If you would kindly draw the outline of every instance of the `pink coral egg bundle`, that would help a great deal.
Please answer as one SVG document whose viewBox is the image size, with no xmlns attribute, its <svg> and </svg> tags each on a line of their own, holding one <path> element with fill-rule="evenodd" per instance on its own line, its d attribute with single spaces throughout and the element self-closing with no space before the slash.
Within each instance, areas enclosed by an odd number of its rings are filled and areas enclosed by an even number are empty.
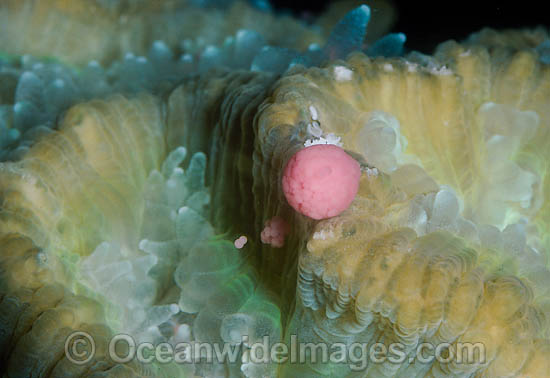
<svg viewBox="0 0 550 378">
<path fill-rule="evenodd" d="M 328 145 L 315 145 L 304 148 L 292 156 L 285 168 L 282 180 L 283 191 L 288 202 L 295 210 L 309 217 L 317 220 L 332 217 L 338 215 L 348 208 L 358 191 L 361 172 L 359 163 L 338 146 L 326 144 Z"/>
<path fill-rule="evenodd" d="M 261 234 L 261 239 L 262 243 L 271 245 L 274 247 L 279 248 L 284 245 L 286 235 L 289 233 L 290 229 L 289 225 L 285 220 L 278 216 L 274 216 L 274 217 L 266 221 L 264 225 L 265 226 Z"/>
</svg>

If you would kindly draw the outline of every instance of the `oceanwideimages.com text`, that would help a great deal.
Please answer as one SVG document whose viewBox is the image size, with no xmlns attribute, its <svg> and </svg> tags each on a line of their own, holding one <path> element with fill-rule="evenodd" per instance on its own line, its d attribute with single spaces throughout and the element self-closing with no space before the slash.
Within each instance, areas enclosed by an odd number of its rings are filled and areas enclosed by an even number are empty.
<svg viewBox="0 0 550 378">
<path fill-rule="evenodd" d="M 413 347 L 398 343 L 327 343 L 299 342 L 295 334 L 285 342 L 274 342 L 266 335 L 261 341 L 251 342 L 247 336 L 243 336 L 240 343 L 181 342 L 176 344 L 165 342 L 155 344 L 148 342 L 137 342 L 132 336 L 125 334 L 117 334 L 110 339 L 108 347 L 108 357 L 117 363 L 128 363 L 132 361 L 143 363 L 165 363 L 191 364 L 199 362 L 204 363 L 218 363 L 291 364 L 346 364 L 354 371 L 364 370 L 371 364 L 398 364 L 418 362 L 424 364 L 430 364 L 435 360 L 441 364 L 483 364 L 485 360 L 485 346 L 481 343 L 421 343 Z M 89 333 L 79 331 L 70 334 L 65 343 L 65 356 L 74 364 L 86 364 L 94 358 L 96 351 L 95 340 Z"/>
</svg>

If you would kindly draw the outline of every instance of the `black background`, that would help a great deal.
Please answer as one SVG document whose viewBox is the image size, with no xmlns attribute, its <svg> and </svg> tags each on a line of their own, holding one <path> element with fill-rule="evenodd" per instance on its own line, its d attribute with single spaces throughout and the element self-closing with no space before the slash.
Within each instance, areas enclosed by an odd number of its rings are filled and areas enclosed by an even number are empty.
<svg viewBox="0 0 550 378">
<path fill-rule="evenodd" d="M 546 1 L 514 1 L 506 2 L 484 1 L 442 1 L 438 2 L 410 0 L 406 1 L 393 1 L 398 13 L 397 22 L 392 31 L 405 33 L 407 37 L 406 47 L 426 53 L 430 53 L 437 44 L 448 39 L 462 40 L 473 32 L 478 31 L 484 27 L 491 27 L 497 29 L 532 27 L 540 25 L 550 28 L 550 11 L 544 8 L 550 8 L 550 4 Z M 302 16 L 306 13 L 320 14 L 330 2 L 326 0 L 304 2 L 288 0 L 271 0 L 271 5 L 277 10 L 281 11 L 285 10 L 293 13 L 297 16 Z"/>
</svg>

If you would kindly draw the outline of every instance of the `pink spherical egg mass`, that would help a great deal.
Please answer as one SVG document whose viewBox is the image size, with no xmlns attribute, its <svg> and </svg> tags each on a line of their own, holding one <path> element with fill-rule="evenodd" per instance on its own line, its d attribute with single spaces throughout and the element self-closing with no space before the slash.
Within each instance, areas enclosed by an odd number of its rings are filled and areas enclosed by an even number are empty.
<svg viewBox="0 0 550 378">
<path fill-rule="evenodd" d="M 338 215 L 348 208 L 358 191 L 361 172 L 359 163 L 338 146 L 327 144 L 320 144 L 304 148 L 299 151 L 290 159 L 285 168 L 282 180 L 283 191 L 288 202 L 295 210 L 309 217 L 317 220 L 332 217 Z"/>
</svg>

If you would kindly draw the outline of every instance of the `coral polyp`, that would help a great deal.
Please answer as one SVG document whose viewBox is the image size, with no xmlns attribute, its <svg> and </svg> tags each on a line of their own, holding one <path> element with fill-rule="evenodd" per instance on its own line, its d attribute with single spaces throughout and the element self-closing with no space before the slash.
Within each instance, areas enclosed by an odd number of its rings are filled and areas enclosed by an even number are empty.
<svg viewBox="0 0 550 378">
<path fill-rule="evenodd" d="M 0 371 L 3 376 L 192 377 L 547 377 L 550 370 L 550 175 L 550 73 L 547 30 L 479 31 L 463 42 L 443 41 L 431 56 L 405 50 L 403 33 L 384 34 L 393 9 L 385 2 L 349 7 L 348 1 L 337 4 L 314 25 L 271 12 L 265 2 L 171 1 L 25 1 L 1 3 L 0 114 Z M 366 29 L 372 18 L 379 17 L 378 28 Z"/>
</svg>

